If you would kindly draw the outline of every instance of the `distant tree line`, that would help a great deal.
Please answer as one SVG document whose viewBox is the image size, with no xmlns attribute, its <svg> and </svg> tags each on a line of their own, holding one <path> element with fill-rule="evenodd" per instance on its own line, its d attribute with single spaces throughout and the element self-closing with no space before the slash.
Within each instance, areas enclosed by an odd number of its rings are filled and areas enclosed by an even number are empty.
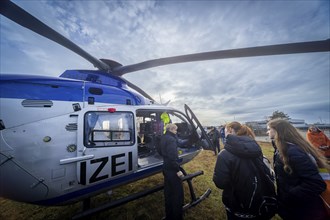
<svg viewBox="0 0 330 220">
<path fill-rule="evenodd" d="M 263 126 L 257 123 L 249 122 L 250 123 L 246 123 L 246 125 L 253 129 L 254 133 L 257 135 L 266 135 L 267 129 L 263 124 Z M 290 119 L 289 115 L 284 113 L 284 112 L 277 110 L 273 112 L 271 116 L 267 116 L 266 122 L 267 121 L 274 119 L 279 118 L 283 119 L 288 120 Z"/>
<path fill-rule="evenodd" d="M 289 120 L 290 118 L 288 115 L 283 112 L 282 112 L 278 110 L 276 110 L 276 112 L 275 110 L 269 118 L 269 120 L 276 119 L 274 118 L 279 118 Z"/>
</svg>

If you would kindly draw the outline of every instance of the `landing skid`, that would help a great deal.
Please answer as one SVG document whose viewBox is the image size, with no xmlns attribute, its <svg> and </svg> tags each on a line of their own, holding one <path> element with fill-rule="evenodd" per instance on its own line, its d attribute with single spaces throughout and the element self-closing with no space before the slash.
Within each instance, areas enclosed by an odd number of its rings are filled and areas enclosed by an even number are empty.
<svg viewBox="0 0 330 220">
<path fill-rule="evenodd" d="M 149 189 L 130 195 L 112 202 L 106 203 L 102 205 L 95 208 L 90 208 L 90 198 L 87 199 L 83 201 L 83 211 L 78 213 L 72 217 L 73 220 L 78 219 L 86 218 L 98 213 L 114 208 L 127 203 L 146 196 L 164 189 L 164 185 L 159 185 Z M 185 170 L 182 168 L 181 172 L 182 171 L 184 175 L 182 181 L 187 181 L 191 198 L 191 201 L 183 206 L 183 211 L 185 211 L 190 208 L 196 205 L 202 201 L 210 195 L 211 191 L 211 189 L 207 189 L 204 193 L 204 194 L 199 197 L 196 197 L 194 189 L 192 183 L 192 179 L 200 175 L 203 175 L 203 171 L 198 171 L 194 173 L 190 174 L 187 174 Z"/>
</svg>

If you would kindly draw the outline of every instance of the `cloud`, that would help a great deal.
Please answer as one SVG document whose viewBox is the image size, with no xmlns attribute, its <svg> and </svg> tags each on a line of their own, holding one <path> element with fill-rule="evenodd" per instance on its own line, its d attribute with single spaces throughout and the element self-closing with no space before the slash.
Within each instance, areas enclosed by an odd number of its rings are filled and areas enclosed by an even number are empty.
<svg viewBox="0 0 330 220">
<path fill-rule="evenodd" d="M 268 1 L 120 1 L 14 1 L 19 5 L 74 42 L 97 58 L 113 59 L 125 65 L 163 57 L 199 52 L 293 42 L 329 39 L 329 4 L 325 1 L 290 1 L 286 2 Z M 127 79 L 140 87 L 157 100 L 161 96 L 164 102 L 171 98 L 170 106 L 183 110 L 183 104 L 188 104 L 204 125 L 216 125 L 227 121 L 238 120 L 242 122 L 253 120 L 260 120 L 278 110 L 283 111 L 293 118 L 301 118 L 310 123 L 321 121 L 330 123 L 330 112 L 329 107 L 330 93 L 329 89 L 330 79 L 329 75 L 330 63 L 329 53 L 304 54 L 217 60 L 170 65 L 126 74 Z M 1 17 L 1 54 L 0 69 L 2 73 L 11 72 L 39 74 L 57 76 L 67 69 L 93 69 L 92 65 L 68 50 Z"/>
</svg>

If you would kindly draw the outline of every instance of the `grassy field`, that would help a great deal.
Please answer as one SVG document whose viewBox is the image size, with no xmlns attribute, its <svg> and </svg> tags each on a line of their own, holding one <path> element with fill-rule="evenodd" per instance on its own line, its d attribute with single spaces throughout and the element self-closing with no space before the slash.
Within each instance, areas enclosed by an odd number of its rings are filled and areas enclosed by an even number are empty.
<svg viewBox="0 0 330 220">
<path fill-rule="evenodd" d="M 193 179 L 193 184 L 196 192 L 196 196 L 201 196 L 209 187 L 212 191 L 210 196 L 196 206 L 185 212 L 185 219 L 189 220 L 226 219 L 226 215 L 225 210 L 221 201 L 221 190 L 216 188 L 212 180 L 213 172 L 216 160 L 213 152 L 207 151 L 202 151 L 194 160 L 184 165 L 184 168 L 189 174 L 200 170 L 204 170 L 204 174 Z M 38 219 L 69 219 L 75 214 L 81 210 L 81 203 L 74 204 L 66 206 L 54 207 L 45 207 L 20 203 L 0 198 L 0 219 L 4 220 L 29 219 L 37 220 Z M 100 213 L 92 217 L 92 219 L 138 220 L 139 219 L 147 220 L 162 219 L 164 215 L 164 203 L 163 190 L 127 204 L 105 212 Z M 149 187 L 161 184 L 164 181 L 161 173 L 156 175 L 125 186 L 112 191 L 111 197 L 106 193 L 100 195 L 92 199 L 91 205 L 94 207 L 107 201 L 114 200 Z M 260 142 L 264 155 L 272 161 L 273 150 L 270 143 L 262 143 Z M 188 187 L 186 182 L 184 183 L 185 191 L 185 201 L 188 202 L 190 198 Z M 279 219 L 277 216 L 273 219 Z"/>
</svg>

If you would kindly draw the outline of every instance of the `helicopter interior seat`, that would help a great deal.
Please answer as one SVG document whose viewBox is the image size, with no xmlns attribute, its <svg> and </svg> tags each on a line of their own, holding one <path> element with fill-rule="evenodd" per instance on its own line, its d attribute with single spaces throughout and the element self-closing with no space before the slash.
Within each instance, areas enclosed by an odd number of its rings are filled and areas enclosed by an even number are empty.
<svg viewBox="0 0 330 220">
<path fill-rule="evenodd" d="M 141 135 L 145 134 L 146 130 L 146 123 L 140 123 L 139 125 L 140 129 L 139 130 L 139 134 Z"/>
<path fill-rule="evenodd" d="M 150 131 L 149 127 L 148 122 L 146 123 L 140 123 L 139 136 L 137 137 L 138 143 L 138 154 L 139 158 L 143 158 L 148 156 L 152 153 L 151 152 L 150 146 L 152 141 L 150 138 Z M 143 136 L 143 138 L 139 137 L 142 136 Z"/>
<path fill-rule="evenodd" d="M 153 155 L 158 155 L 157 152 L 157 148 L 156 146 L 160 139 L 161 133 L 159 129 L 159 122 L 155 121 L 148 121 L 146 124 L 146 129 L 144 137 L 144 141 L 147 147 L 150 151 L 150 154 Z"/>
<path fill-rule="evenodd" d="M 189 127 L 187 123 L 185 122 L 181 122 L 183 123 L 176 123 L 177 127 L 178 127 L 177 131 L 177 135 L 182 138 L 188 138 L 190 136 Z"/>
<path fill-rule="evenodd" d="M 191 134 L 189 127 L 189 125 L 185 122 L 181 122 L 183 123 L 176 123 L 177 127 L 178 127 L 177 132 L 179 147 L 183 148 L 187 148 L 191 142 L 192 137 Z"/>
</svg>

